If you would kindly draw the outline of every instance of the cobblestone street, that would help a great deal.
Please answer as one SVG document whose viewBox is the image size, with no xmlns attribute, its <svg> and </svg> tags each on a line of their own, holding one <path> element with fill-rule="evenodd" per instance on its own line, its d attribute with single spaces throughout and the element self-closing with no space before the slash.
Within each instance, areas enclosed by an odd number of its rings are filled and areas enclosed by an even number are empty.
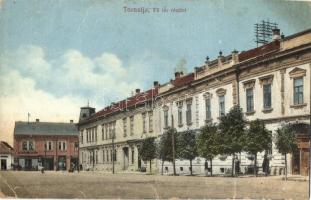
<svg viewBox="0 0 311 200">
<path fill-rule="evenodd" d="M 0 172 L 0 190 L 1 188 L 0 196 L 27 198 L 161 198 L 170 198 L 174 197 L 183 198 L 254 198 L 259 199 L 263 198 L 280 199 L 307 199 L 308 189 L 308 182 L 304 180 L 288 181 L 283 181 L 281 177 L 243 177 L 239 178 L 219 177 L 199 177 L 147 175 L 139 174 L 107 174 L 96 172 L 82 172 L 78 173 L 58 172 L 46 172 L 42 174 L 39 172 L 14 172 Z"/>
</svg>

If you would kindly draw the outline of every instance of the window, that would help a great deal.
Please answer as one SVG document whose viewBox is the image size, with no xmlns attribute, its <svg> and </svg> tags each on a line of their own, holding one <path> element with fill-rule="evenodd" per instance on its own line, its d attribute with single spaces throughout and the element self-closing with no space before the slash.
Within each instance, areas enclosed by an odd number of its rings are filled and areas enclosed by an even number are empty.
<svg viewBox="0 0 311 200">
<path fill-rule="evenodd" d="M 246 100 L 247 108 L 247 112 L 253 112 L 254 110 L 253 94 L 253 88 L 249 88 L 247 89 L 246 90 Z"/>
<path fill-rule="evenodd" d="M 225 114 L 225 96 L 223 95 L 221 96 L 219 96 L 219 116 L 224 116 Z"/>
<path fill-rule="evenodd" d="M 58 150 L 62 151 L 66 151 L 67 149 L 67 145 L 65 141 L 59 141 L 58 144 Z"/>
<path fill-rule="evenodd" d="M 178 125 L 181 126 L 182 126 L 182 107 L 179 107 L 178 110 Z"/>
<path fill-rule="evenodd" d="M 131 116 L 130 119 L 130 135 L 134 135 L 134 116 Z"/>
<path fill-rule="evenodd" d="M 98 161 L 98 151 L 95 151 L 95 162 L 97 165 Z"/>
<path fill-rule="evenodd" d="M 149 112 L 149 132 L 152 132 L 153 130 L 153 113 L 151 112 Z"/>
<path fill-rule="evenodd" d="M 146 131 L 146 113 L 142 113 L 143 127 L 143 133 L 147 132 Z"/>
<path fill-rule="evenodd" d="M 106 161 L 109 162 L 109 154 L 107 149 L 106 152 Z"/>
<path fill-rule="evenodd" d="M 183 121 L 182 118 L 182 113 L 183 101 L 177 101 L 176 104 L 178 108 L 178 113 L 176 114 L 178 114 L 177 118 L 178 126 L 182 126 Z"/>
<path fill-rule="evenodd" d="M 164 127 L 168 127 L 168 110 L 164 110 Z"/>
<path fill-rule="evenodd" d="M 28 141 L 29 145 L 29 150 L 32 151 L 34 150 L 34 145 L 33 141 Z"/>
<path fill-rule="evenodd" d="M 83 143 L 83 129 L 80 133 L 80 141 L 82 145 Z"/>
<path fill-rule="evenodd" d="M 271 84 L 265 84 L 267 85 L 263 85 L 263 89 L 264 105 L 264 109 L 268 109 L 271 108 Z"/>
<path fill-rule="evenodd" d="M 94 129 L 95 135 L 95 142 L 97 142 L 97 127 L 92 128 Z"/>
<path fill-rule="evenodd" d="M 107 141 L 108 137 L 108 125 L 106 123 L 105 128 L 105 138 Z"/>
<path fill-rule="evenodd" d="M 50 141 L 46 141 L 45 144 L 45 150 L 50 151 L 52 150 L 52 142 Z"/>
<path fill-rule="evenodd" d="M 115 130 L 116 122 L 113 122 L 112 125 L 112 136 L 115 140 L 116 139 Z"/>
<path fill-rule="evenodd" d="M 131 161 L 133 165 L 134 163 L 134 149 L 132 147 L 131 156 Z"/>
<path fill-rule="evenodd" d="M 63 150 L 66 150 L 66 142 L 63 142 L 62 146 L 63 144 Z"/>
<path fill-rule="evenodd" d="M 117 161 L 117 150 L 114 150 L 114 161 Z"/>
<path fill-rule="evenodd" d="M 301 77 L 302 78 L 298 78 L 294 79 L 294 105 L 303 104 L 303 78 Z"/>
<path fill-rule="evenodd" d="M 105 150 L 103 150 L 102 153 L 102 160 L 104 164 L 105 161 Z"/>
<path fill-rule="evenodd" d="M 206 114 L 206 120 L 212 119 L 211 118 L 211 100 L 212 99 L 209 98 L 205 99 Z"/>
<path fill-rule="evenodd" d="M 23 141 L 22 144 L 22 149 L 23 151 L 27 151 L 28 149 L 27 145 L 28 147 L 27 142 L 28 141 Z"/>
<path fill-rule="evenodd" d="M 105 137 L 104 133 L 104 129 L 105 131 L 104 125 L 102 125 L 102 140 L 106 139 L 105 138 L 104 135 Z"/>
<path fill-rule="evenodd" d="M 187 100 L 186 105 L 187 103 L 186 110 L 186 121 L 188 125 L 192 123 L 192 109 L 191 111 L 192 104 L 192 100 Z"/>
<path fill-rule="evenodd" d="M 123 136 L 126 137 L 127 135 L 127 118 L 123 118 Z"/>
</svg>

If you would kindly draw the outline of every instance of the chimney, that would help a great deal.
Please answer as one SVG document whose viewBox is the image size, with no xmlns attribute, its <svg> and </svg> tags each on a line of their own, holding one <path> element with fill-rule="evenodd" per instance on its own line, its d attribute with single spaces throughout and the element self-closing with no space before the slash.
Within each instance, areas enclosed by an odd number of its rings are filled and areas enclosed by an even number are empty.
<svg viewBox="0 0 311 200">
<path fill-rule="evenodd" d="M 39 119 L 36 119 L 36 122 L 40 122 Z"/>
<path fill-rule="evenodd" d="M 73 123 L 73 120 L 70 120 L 70 123 Z"/>
<path fill-rule="evenodd" d="M 175 72 L 175 79 L 176 79 L 180 78 L 180 72 Z"/>
<path fill-rule="evenodd" d="M 154 83 L 153 81 L 154 87 L 158 87 L 159 86 L 159 82 L 158 81 L 154 81 Z"/>
<path fill-rule="evenodd" d="M 140 89 L 138 88 L 135 90 L 136 94 L 136 95 L 140 93 Z"/>
<path fill-rule="evenodd" d="M 222 55 L 222 51 L 219 51 L 218 61 L 218 65 L 219 67 L 222 66 L 222 62 L 224 61 L 224 56 Z"/>
<path fill-rule="evenodd" d="M 233 50 L 232 53 L 232 60 L 233 64 L 235 64 L 239 62 L 238 57 L 238 51 L 237 50 Z"/>
<path fill-rule="evenodd" d="M 273 35 L 273 40 L 280 40 L 281 36 L 280 38 L 280 29 L 276 28 L 274 29 L 272 29 Z"/>
</svg>

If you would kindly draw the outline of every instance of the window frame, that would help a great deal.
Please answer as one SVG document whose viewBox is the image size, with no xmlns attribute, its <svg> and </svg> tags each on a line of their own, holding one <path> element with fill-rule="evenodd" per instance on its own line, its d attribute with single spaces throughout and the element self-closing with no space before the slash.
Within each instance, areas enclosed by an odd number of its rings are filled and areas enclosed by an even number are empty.
<svg viewBox="0 0 311 200">
<path fill-rule="evenodd" d="M 246 88 L 245 95 L 246 93 L 246 111 L 247 113 L 254 112 L 254 88 L 250 87 L 251 88 Z"/>
<path fill-rule="evenodd" d="M 294 100 L 293 98 L 294 105 L 300 105 L 304 103 L 304 93 L 303 95 L 304 91 L 303 92 L 304 88 L 304 81 L 303 77 L 297 77 L 293 79 L 293 96 Z M 301 80 L 301 85 L 296 86 L 296 81 L 299 81 L 297 80 Z M 296 91 L 296 88 L 298 88 L 298 91 Z"/>
</svg>

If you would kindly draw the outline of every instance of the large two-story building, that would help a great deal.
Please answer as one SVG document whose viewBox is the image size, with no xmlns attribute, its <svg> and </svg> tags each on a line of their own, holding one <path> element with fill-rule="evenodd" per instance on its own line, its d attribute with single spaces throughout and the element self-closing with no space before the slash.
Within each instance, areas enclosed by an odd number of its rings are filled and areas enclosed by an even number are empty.
<svg viewBox="0 0 311 200">
<path fill-rule="evenodd" d="M 157 95 L 159 85 L 158 82 L 154 82 L 154 87 L 147 91 L 143 92 L 137 89 L 134 95 L 124 100 L 117 102 L 115 102 L 96 113 L 94 108 L 88 107 L 82 107 L 81 110 L 79 124 L 80 140 L 80 162 L 85 170 L 99 170 L 112 171 L 113 167 L 117 171 L 123 170 L 136 171 L 142 170 L 145 167 L 139 156 L 138 150 L 141 140 L 147 137 L 155 137 L 154 124 L 158 122 L 154 121 L 153 112 L 153 105 L 154 99 Z"/>
<path fill-rule="evenodd" d="M 81 153 L 83 165 L 97 169 L 111 170 L 112 145 L 116 145 L 116 162 L 119 170 L 138 169 L 141 162 L 134 142 L 145 137 L 159 137 L 170 127 L 175 127 L 179 133 L 188 129 L 197 131 L 203 126 L 210 122 L 217 123 L 221 115 L 225 115 L 234 105 L 239 105 L 243 110 L 248 121 L 254 120 L 258 118 L 264 121 L 268 129 L 274 137 L 276 130 L 284 124 L 290 123 L 296 130 L 299 143 L 299 150 L 291 155 L 288 163 L 289 173 L 306 175 L 308 173 L 309 141 L 307 132 L 310 125 L 310 110 L 311 44 L 311 29 L 286 37 L 280 35 L 280 30 L 276 29 L 273 34 L 273 41 L 265 45 L 245 51 L 240 52 L 233 50 L 231 54 L 224 56 L 220 51 L 217 59 L 211 60 L 207 57 L 204 65 L 195 68 L 193 72 L 188 74 L 176 71 L 174 79 L 160 86 L 157 84 L 155 92 L 147 100 L 148 110 L 139 111 L 137 106 L 128 110 L 124 109 L 126 102 L 131 102 L 140 95 L 136 95 L 127 100 L 112 105 L 96 113 L 94 108 L 82 108 L 79 125 Z M 284 155 L 279 154 L 273 142 L 267 152 L 270 156 L 271 174 L 280 174 L 284 173 L 285 164 Z M 231 156 L 220 155 L 213 160 L 213 174 L 224 174 L 231 171 Z M 241 165 L 241 171 L 246 173 L 252 164 L 252 155 L 242 153 L 238 155 Z M 178 173 L 189 173 L 189 161 L 177 160 L 176 164 Z M 204 158 L 196 158 L 193 167 L 194 173 L 204 173 Z M 164 162 L 165 172 L 172 173 L 172 164 Z M 116 135 L 114 141 L 104 135 L 114 131 Z M 133 137 L 127 137 L 128 133 L 132 128 L 132 123 L 135 128 Z M 261 165 L 264 152 L 258 154 L 258 164 Z M 114 113 L 114 107 L 119 104 L 122 109 Z M 134 168 L 127 166 L 133 161 Z M 152 131 L 145 130 L 148 125 Z M 151 94 L 148 90 L 144 95 Z M 97 165 L 100 161 L 103 165 Z M 155 167 L 159 164 L 155 162 Z"/>
<path fill-rule="evenodd" d="M 79 149 L 78 136 L 78 129 L 72 120 L 68 123 L 40 122 L 38 118 L 35 122 L 15 122 L 14 133 L 15 166 L 19 169 L 24 170 L 38 170 L 39 166 L 43 166 L 47 170 L 68 170 L 72 167 L 78 168 L 78 153 Z"/>
<path fill-rule="evenodd" d="M 279 30 L 274 31 L 274 41 L 260 47 L 241 52 L 233 51 L 231 55 L 225 56 L 220 51 L 218 58 L 212 61 L 207 58 L 204 65 L 200 67 L 196 67 L 193 73 L 184 75 L 179 72 L 175 72 L 175 79 L 159 88 L 158 98 L 161 102 L 154 112 L 159 113 L 157 117 L 160 119 L 159 130 L 160 135 L 164 133 L 168 127 L 175 127 L 179 133 L 188 129 L 197 131 L 208 122 L 218 123 L 220 115 L 224 115 L 235 105 L 239 105 L 244 111 L 246 120 L 251 121 L 257 119 L 264 120 L 267 128 L 274 137 L 276 129 L 285 123 L 291 123 L 296 130 L 299 143 L 299 150 L 292 155 L 288 167 L 290 172 L 304 175 L 308 174 L 308 155 L 309 141 L 307 133 L 310 122 L 310 83 L 311 43 L 311 30 L 307 30 L 288 37 L 279 36 Z M 272 157 L 270 164 L 272 174 L 283 174 L 285 165 L 284 155 L 279 154 L 273 143 L 267 153 Z M 223 174 L 231 172 L 231 156 L 220 155 L 213 160 L 213 174 Z M 238 155 L 241 165 L 241 171 L 245 173 L 251 168 L 253 156 L 246 153 Z M 176 160 L 177 173 L 189 173 L 189 161 Z M 204 158 L 197 158 L 194 163 L 193 170 L 197 173 L 204 173 Z M 172 163 L 165 162 L 166 171 L 172 172 Z M 261 165 L 264 153 L 258 154 L 258 165 Z M 179 82 L 177 86 L 173 82 Z"/>
</svg>

